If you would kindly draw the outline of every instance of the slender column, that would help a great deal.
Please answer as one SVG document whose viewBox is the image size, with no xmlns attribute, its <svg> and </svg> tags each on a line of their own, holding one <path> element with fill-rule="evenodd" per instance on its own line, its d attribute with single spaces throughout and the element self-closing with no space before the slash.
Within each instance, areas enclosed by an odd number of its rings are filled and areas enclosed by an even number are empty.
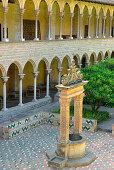
<svg viewBox="0 0 114 170">
<path fill-rule="evenodd" d="M 47 79 L 46 92 L 46 96 L 44 97 L 49 97 L 49 75 L 52 69 L 48 69 L 46 70 L 47 74 Z"/>
<path fill-rule="evenodd" d="M 105 38 L 106 27 L 105 22 L 106 24 L 106 16 L 103 16 L 103 38 Z"/>
<path fill-rule="evenodd" d="M 78 64 L 78 67 L 81 68 L 82 64 Z"/>
<path fill-rule="evenodd" d="M 7 110 L 6 105 L 6 82 L 7 82 L 9 77 L 1 77 L 1 78 L 3 82 L 3 109 L 1 110 L 6 111 Z"/>
<path fill-rule="evenodd" d="M 38 75 L 39 72 L 33 72 L 34 80 L 34 98 L 33 100 L 35 103 L 36 99 L 36 79 Z"/>
<path fill-rule="evenodd" d="M 60 104 L 60 143 L 62 143 L 67 144 L 69 140 L 69 110 L 70 106 L 71 98 L 65 99 L 66 98 L 61 98 L 61 96 L 59 100 Z"/>
<path fill-rule="evenodd" d="M 35 18 L 35 36 L 34 41 L 38 41 L 39 40 L 38 35 L 38 30 L 37 26 L 38 24 L 37 19 L 39 12 L 39 10 L 34 10 Z"/>
<path fill-rule="evenodd" d="M 22 79 L 23 79 L 25 74 L 18 74 L 19 78 L 19 106 L 22 106 L 23 105 L 22 100 Z"/>
<path fill-rule="evenodd" d="M 51 19 L 52 11 L 50 11 L 48 12 L 49 20 L 49 32 L 48 39 L 51 40 L 52 39 L 51 36 Z"/>
<path fill-rule="evenodd" d="M 96 27 L 95 38 L 98 38 L 99 33 L 98 32 L 98 25 L 99 17 L 100 16 L 96 15 Z"/>
<path fill-rule="evenodd" d="M 20 9 L 20 13 L 21 21 L 20 20 L 21 24 L 20 23 L 21 29 L 20 27 L 21 30 L 21 35 L 20 39 L 21 41 L 25 41 L 25 39 L 23 37 L 23 16 L 25 9 Z"/>
<path fill-rule="evenodd" d="M 88 15 L 88 38 L 91 38 L 90 33 L 90 23 L 91 15 Z"/>
<path fill-rule="evenodd" d="M 60 35 L 59 39 L 62 40 L 63 39 L 62 34 L 62 22 L 63 14 L 65 13 L 61 12 L 60 13 Z"/>
<path fill-rule="evenodd" d="M 90 63 L 88 62 L 86 62 L 86 66 L 89 66 Z"/>
<path fill-rule="evenodd" d="M 110 24 L 109 33 L 109 37 L 112 38 L 111 31 L 112 33 L 112 19 L 113 19 L 111 15 L 110 17 Z"/>
<path fill-rule="evenodd" d="M 73 39 L 72 34 L 72 20 L 74 16 L 74 13 L 70 13 L 70 35 L 69 39 Z"/>
<path fill-rule="evenodd" d="M 96 61 L 95 59 L 94 64 L 98 63 L 97 59 Z"/>
<path fill-rule="evenodd" d="M 61 78 L 60 74 L 62 70 L 63 67 L 57 67 L 58 73 L 58 86 L 60 83 Z M 58 93 L 60 93 L 60 90 L 58 90 Z"/>
<path fill-rule="evenodd" d="M 3 10 L 4 18 L 4 37 L 3 41 L 6 42 L 8 42 L 9 41 L 7 37 L 7 28 L 6 15 L 8 11 L 8 7 L 3 7 L 2 10 Z"/>
<path fill-rule="evenodd" d="M 83 94 L 74 97 L 74 133 L 79 134 L 82 132 L 82 115 L 83 101 L 84 94 L 82 93 Z"/>
<path fill-rule="evenodd" d="M 82 23 L 82 18 L 83 14 L 79 14 L 79 39 L 82 39 L 81 31 Z"/>
</svg>

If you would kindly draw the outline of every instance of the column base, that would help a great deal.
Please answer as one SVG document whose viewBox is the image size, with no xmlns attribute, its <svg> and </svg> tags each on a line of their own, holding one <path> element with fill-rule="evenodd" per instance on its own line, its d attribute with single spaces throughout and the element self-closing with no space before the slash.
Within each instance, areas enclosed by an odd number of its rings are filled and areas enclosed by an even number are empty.
<svg viewBox="0 0 114 170">
<path fill-rule="evenodd" d="M 24 104 L 23 103 L 19 103 L 18 106 L 23 106 Z"/>
<path fill-rule="evenodd" d="M 36 102 L 37 100 L 38 99 L 33 99 L 32 102 Z"/>
<path fill-rule="evenodd" d="M 39 38 L 34 38 L 33 42 L 34 41 L 39 41 Z"/>
<path fill-rule="evenodd" d="M 63 40 L 63 37 L 59 37 L 58 40 Z"/>
<path fill-rule="evenodd" d="M 9 109 L 5 108 L 2 108 L 2 111 L 7 111 Z"/>
<path fill-rule="evenodd" d="M 9 39 L 3 39 L 3 42 L 9 42 Z"/>
<path fill-rule="evenodd" d="M 86 38 L 90 39 L 92 37 L 89 36 Z"/>
<path fill-rule="evenodd" d="M 83 37 L 79 37 L 79 39 L 83 39 Z"/>
<path fill-rule="evenodd" d="M 19 41 L 25 42 L 24 41 L 26 40 L 24 38 Z"/>
<path fill-rule="evenodd" d="M 106 38 L 106 36 L 101 37 L 104 38 Z"/>
<path fill-rule="evenodd" d="M 100 38 L 97 36 L 95 36 L 95 38 Z"/>
<path fill-rule="evenodd" d="M 52 40 L 52 38 L 48 38 L 48 40 Z"/>
<path fill-rule="evenodd" d="M 45 98 L 51 98 L 51 97 L 46 95 Z"/>
<path fill-rule="evenodd" d="M 69 37 L 69 39 L 73 39 L 73 37 Z"/>
<path fill-rule="evenodd" d="M 109 38 L 112 38 L 112 36 L 109 36 Z"/>
</svg>

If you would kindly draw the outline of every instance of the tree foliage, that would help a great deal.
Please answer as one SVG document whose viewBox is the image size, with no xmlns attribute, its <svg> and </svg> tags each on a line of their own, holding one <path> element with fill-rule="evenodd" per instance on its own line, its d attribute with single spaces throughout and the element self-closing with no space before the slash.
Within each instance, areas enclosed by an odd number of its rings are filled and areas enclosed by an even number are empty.
<svg viewBox="0 0 114 170">
<path fill-rule="evenodd" d="M 114 59 L 108 58 L 106 58 L 105 61 L 101 61 L 101 62 L 91 66 L 91 67 L 86 66 L 86 67 L 81 69 L 81 71 L 83 75 L 83 80 L 88 80 L 89 82 L 84 86 L 85 94 L 91 106 L 92 110 L 92 112 L 96 112 L 100 107 L 102 102 L 107 102 L 114 103 L 114 69 Z"/>
</svg>

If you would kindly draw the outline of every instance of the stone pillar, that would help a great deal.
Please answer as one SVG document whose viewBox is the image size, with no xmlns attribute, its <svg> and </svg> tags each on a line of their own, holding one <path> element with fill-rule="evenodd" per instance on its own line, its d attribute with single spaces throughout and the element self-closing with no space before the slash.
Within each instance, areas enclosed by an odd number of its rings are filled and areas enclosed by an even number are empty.
<svg viewBox="0 0 114 170">
<path fill-rule="evenodd" d="M 103 38 L 105 38 L 106 27 L 106 23 L 105 25 L 106 21 L 106 16 L 103 16 Z"/>
<path fill-rule="evenodd" d="M 66 98 L 61 98 L 61 96 L 59 100 L 60 104 L 60 143 L 67 144 L 69 140 L 69 112 L 70 106 L 71 98 L 65 99 Z"/>
<path fill-rule="evenodd" d="M 109 27 L 110 25 L 109 32 L 109 37 L 112 38 L 112 34 L 111 36 L 112 30 L 112 21 L 113 17 L 111 15 L 110 18 L 110 23 Z"/>
<path fill-rule="evenodd" d="M 38 26 L 37 28 L 38 24 L 37 19 L 39 12 L 39 10 L 34 10 L 35 18 L 35 36 L 34 41 L 39 41 L 38 34 Z"/>
<path fill-rule="evenodd" d="M 1 110 L 6 111 L 7 110 L 6 105 L 6 82 L 7 82 L 9 77 L 1 77 L 1 78 L 3 82 L 3 109 Z"/>
<path fill-rule="evenodd" d="M 22 100 L 22 79 L 23 79 L 25 74 L 18 74 L 19 78 L 19 106 L 22 106 L 23 105 Z"/>
<path fill-rule="evenodd" d="M 82 64 L 78 64 L 78 67 L 81 68 Z"/>
<path fill-rule="evenodd" d="M 74 16 L 74 13 L 70 13 L 70 35 L 69 39 L 73 39 L 72 34 L 72 20 Z"/>
<path fill-rule="evenodd" d="M 99 34 L 98 24 L 99 22 L 99 17 L 100 16 L 96 15 L 96 27 L 95 38 L 96 38 L 100 37 L 98 36 Z"/>
<path fill-rule="evenodd" d="M 50 11 L 48 12 L 49 20 L 49 28 L 48 39 L 51 40 L 52 39 L 51 36 L 51 19 L 52 11 Z"/>
<path fill-rule="evenodd" d="M 91 38 L 90 33 L 90 23 L 91 15 L 88 15 L 88 38 Z"/>
<path fill-rule="evenodd" d="M 82 20 L 83 14 L 79 14 L 79 39 L 82 39 L 81 30 L 82 24 Z"/>
<path fill-rule="evenodd" d="M 83 104 L 83 100 L 84 94 L 83 93 L 79 95 L 74 97 L 74 133 L 76 134 L 80 134 L 82 131 L 82 114 Z"/>
<path fill-rule="evenodd" d="M 62 70 L 63 67 L 57 67 L 58 73 L 58 86 L 60 83 L 61 78 L 60 74 Z M 60 90 L 58 88 L 58 93 L 60 93 Z"/>
<path fill-rule="evenodd" d="M 23 16 L 25 9 L 21 8 L 20 10 L 20 14 L 21 20 L 20 18 L 21 25 L 20 23 L 21 29 L 20 27 L 21 33 L 20 41 L 21 39 L 21 41 L 25 41 L 25 39 L 23 37 Z"/>
<path fill-rule="evenodd" d="M 33 72 L 34 80 L 34 98 L 33 100 L 35 103 L 36 99 L 36 79 L 38 75 L 39 72 Z"/>
<path fill-rule="evenodd" d="M 61 12 L 60 13 L 60 35 L 59 40 L 62 40 L 63 39 L 62 34 L 62 24 L 63 14 L 65 13 Z"/>
<path fill-rule="evenodd" d="M 44 97 L 49 97 L 49 75 L 52 69 L 48 69 L 46 70 L 47 74 L 47 79 L 46 92 L 46 96 Z"/>
<path fill-rule="evenodd" d="M 7 37 L 7 28 L 6 15 L 8 11 L 8 7 L 3 7 L 2 10 L 3 10 L 4 18 L 4 36 L 3 40 L 4 42 L 8 42 L 9 41 Z"/>
</svg>

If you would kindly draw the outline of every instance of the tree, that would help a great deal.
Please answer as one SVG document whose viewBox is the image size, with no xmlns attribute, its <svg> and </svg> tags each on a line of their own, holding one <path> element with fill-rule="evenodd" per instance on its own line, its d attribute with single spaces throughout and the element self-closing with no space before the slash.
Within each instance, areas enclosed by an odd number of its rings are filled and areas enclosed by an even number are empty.
<svg viewBox="0 0 114 170">
<path fill-rule="evenodd" d="M 91 106 L 92 110 L 92 112 L 97 112 L 97 111 L 100 107 L 102 102 L 109 102 L 114 103 L 114 69 L 114 59 L 106 58 L 105 61 L 101 61 L 101 62 L 91 66 L 91 67 L 86 66 L 86 67 L 81 69 L 82 75 L 83 73 L 83 80 L 88 80 L 89 82 L 84 86 L 85 94 Z"/>
</svg>

